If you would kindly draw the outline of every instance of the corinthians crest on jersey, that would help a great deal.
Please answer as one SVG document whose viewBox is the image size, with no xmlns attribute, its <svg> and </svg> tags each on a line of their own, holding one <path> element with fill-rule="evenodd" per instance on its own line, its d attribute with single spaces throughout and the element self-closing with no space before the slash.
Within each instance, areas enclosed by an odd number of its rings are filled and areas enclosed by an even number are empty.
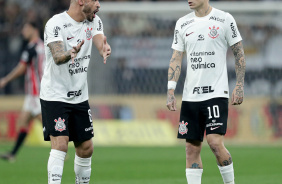
<svg viewBox="0 0 282 184">
<path fill-rule="evenodd" d="M 65 122 L 65 119 L 61 119 L 61 117 L 59 117 L 58 120 L 56 119 L 53 121 L 56 123 L 55 128 L 55 130 L 61 132 L 65 130 L 66 130 L 66 126 L 64 122 Z"/>
<path fill-rule="evenodd" d="M 217 38 L 219 35 L 217 29 L 218 31 L 219 27 L 213 26 L 214 27 L 209 27 L 210 31 L 210 33 L 208 35 L 213 39 Z"/>
<path fill-rule="evenodd" d="M 93 28 L 89 29 L 88 27 L 85 31 L 86 33 L 86 39 L 89 40 L 93 37 L 92 36 L 91 32 Z"/>
</svg>

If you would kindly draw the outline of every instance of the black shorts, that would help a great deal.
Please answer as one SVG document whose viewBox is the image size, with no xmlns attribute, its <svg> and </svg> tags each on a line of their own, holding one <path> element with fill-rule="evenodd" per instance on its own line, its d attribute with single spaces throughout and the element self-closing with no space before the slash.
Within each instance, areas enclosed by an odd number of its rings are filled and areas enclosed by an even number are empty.
<svg viewBox="0 0 282 184">
<path fill-rule="evenodd" d="M 206 130 L 206 135 L 211 134 L 216 134 L 225 135 L 227 127 L 228 109 L 228 98 L 214 98 L 205 101 L 197 102 L 193 102 L 183 101 L 181 108 L 179 128 L 178 133 L 178 138 L 182 139 L 195 140 L 203 141 L 204 133 Z"/>
<path fill-rule="evenodd" d="M 82 142 L 91 139 L 94 135 L 93 125 L 92 120 L 91 112 L 88 101 L 83 102 L 78 104 L 72 104 L 56 101 L 47 101 L 40 99 L 42 112 L 43 127 L 44 139 L 46 141 L 50 141 L 50 135 L 55 136 L 69 136 L 69 141 Z"/>
</svg>

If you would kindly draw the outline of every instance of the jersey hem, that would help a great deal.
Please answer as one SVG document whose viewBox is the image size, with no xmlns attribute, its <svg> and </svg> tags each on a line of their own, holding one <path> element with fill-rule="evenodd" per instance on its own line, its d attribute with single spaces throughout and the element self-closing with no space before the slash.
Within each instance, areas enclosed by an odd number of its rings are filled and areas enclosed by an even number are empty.
<svg viewBox="0 0 282 184">
<path fill-rule="evenodd" d="M 228 96 L 224 95 L 218 95 L 220 96 L 215 96 L 204 98 L 195 99 L 194 97 L 194 99 L 188 98 L 182 98 L 182 101 L 195 102 L 199 102 L 209 100 L 215 98 L 228 98 L 229 100 L 229 96 L 227 95 Z"/>
<path fill-rule="evenodd" d="M 88 98 L 78 101 L 73 102 L 60 99 L 54 99 L 56 98 L 52 99 L 50 99 L 42 98 L 40 95 L 40 99 L 44 100 L 45 101 L 53 101 L 66 103 L 71 104 L 77 104 L 81 103 L 85 101 L 88 101 L 90 99 Z"/>
</svg>

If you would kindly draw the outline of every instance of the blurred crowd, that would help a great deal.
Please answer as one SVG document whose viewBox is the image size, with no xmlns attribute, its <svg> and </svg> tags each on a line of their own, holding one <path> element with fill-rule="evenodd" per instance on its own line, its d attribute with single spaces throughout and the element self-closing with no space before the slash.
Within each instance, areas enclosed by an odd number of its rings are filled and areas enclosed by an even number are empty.
<svg viewBox="0 0 282 184">
<path fill-rule="evenodd" d="M 170 48 L 176 19 L 148 16 L 139 16 L 132 14 L 108 14 L 104 16 L 101 14 L 102 19 L 107 29 L 105 31 L 113 47 L 113 53 L 111 58 L 115 64 L 111 71 L 101 71 L 108 74 L 107 93 L 165 93 L 166 87 L 168 61 L 171 56 Z M 282 37 L 281 27 L 266 23 L 249 25 L 239 23 L 239 28 L 244 39 L 244 43 L 247 57 L 247 71 L 246 75 L 247 93 L 251 95 L 258 91 L 262 94 L 267 94 L 274 89 L 282 93 L 282 87 L 278 89 L 282 84 L 282 63 L 280 60 L 282 53 L 281 49 Z M 0 0 L 0 78 L 12 70 L 17 64 L 22 50 L 26 43 L 22 38 L 21 33 L 22 26 L 24 22 L 32 20 L 41 24 L 41 36 L 43 36 L 44 26 L 47 21 L 52 15 L 66 10 L 69 6 L 70 0 Z M 9 84 L 4 90 L 0 90 L 0 94 L 22 94 L 24 90 L 22 78 Z M 232 61 L 228 62 L 229 76 L 231 84 L 235 79 L 234 65 L 232 53 L 230 51 L 227 58 Z M 90 93 L 97 93 L 94 88 L 90 88 Z M 181 76 L 180 83 L 184 82 L 184 76 Z M 99 0 L 102 2 L 111 0 Z"/>
</svg>

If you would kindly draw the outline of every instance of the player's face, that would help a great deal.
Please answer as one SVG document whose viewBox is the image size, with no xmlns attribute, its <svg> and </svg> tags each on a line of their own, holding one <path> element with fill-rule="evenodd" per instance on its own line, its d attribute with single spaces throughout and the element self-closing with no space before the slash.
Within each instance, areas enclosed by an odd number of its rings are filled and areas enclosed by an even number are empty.
<svg viewBox="0 0 282 184">
<path fill-rule="evenodd" d="M 22 34 L 24 38 L 24 39 L 28 40 L 32 37 L 33 31 L 33 29 L 31 25 L 29 24 L 24 24 L 24 26 L 22 30 Z"/>
<path fill-rule="evenodd" d="M 85 0 L 85 2 L 82 10 L 85 16 L 88 21 L 92 22 L 95 17 L 95 14 L 99 11 L 100 5 L 99 0 Z"/>
<path fill-rule="evenodd" d="M 188 0 L 188 2 L 190 9 L 198 9 L 204 5 L 204 3 L 207 3 L 209 1 L 207 0 Z"/>
</svg>

